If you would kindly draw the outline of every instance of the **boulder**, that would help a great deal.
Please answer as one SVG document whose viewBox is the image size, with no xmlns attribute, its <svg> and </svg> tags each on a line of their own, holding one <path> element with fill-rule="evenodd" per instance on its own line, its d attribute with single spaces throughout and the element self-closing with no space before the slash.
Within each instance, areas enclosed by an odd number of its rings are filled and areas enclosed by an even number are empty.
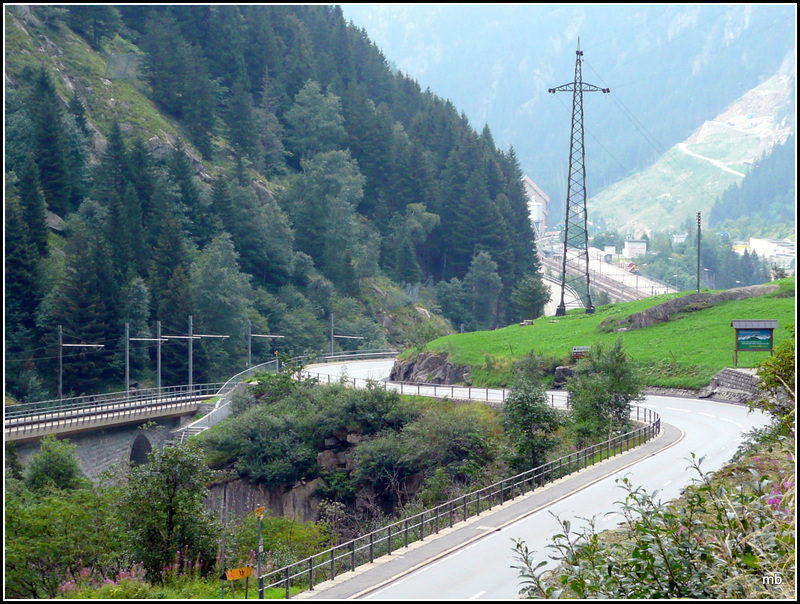
<svg viewBox="0 0 800 604">
<path fill-rule="evenodd" d="M 468 367 L 458 367 L 449 362 L 445 354 L 422 353 L 416 359 L 396 362 L 390 374 L 390 380 L 415 383 L 444 384 L 452 385 L 468 383 L 469 378 Z"/>
</svg>

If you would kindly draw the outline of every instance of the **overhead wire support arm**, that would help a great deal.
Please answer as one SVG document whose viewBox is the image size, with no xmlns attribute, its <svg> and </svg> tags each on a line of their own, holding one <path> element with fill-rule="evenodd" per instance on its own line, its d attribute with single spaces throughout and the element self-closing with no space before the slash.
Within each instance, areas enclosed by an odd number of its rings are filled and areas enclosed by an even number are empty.
<svg viewBox="0 0 800 604">
<path fill-rule="evenodd" d="M 560 303 L 556 310 L 556 316 L 566 315 L 565 293 L 571 288 L 577 292 L 587 314 L 594 313 L 594 307 L 591 299 L 588 245 L 587 207 L 587 196 L 585 182 L 585 158 L 583 112 L 583 92 L 596 92 L 609 93 L 610 89 L 584 83 L 582 79 L 582 59 L 583 53 L 580 49 L 580 41 L 578 38 L 574 82 L 548 89 L 548 93 L 565 92 L 573 92 L 570 152 L 570 162 L 567 191 L 563 257 L 562 256 L 561 296 Z"/>
</svg>

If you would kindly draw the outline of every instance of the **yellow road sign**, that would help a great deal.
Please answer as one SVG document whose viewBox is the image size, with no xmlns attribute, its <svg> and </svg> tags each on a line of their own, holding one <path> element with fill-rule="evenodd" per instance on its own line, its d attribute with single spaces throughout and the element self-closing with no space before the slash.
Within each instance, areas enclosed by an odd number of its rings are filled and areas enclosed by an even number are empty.
<svg viewBox="0 0 800 604">
<path fill-rule="evenodd" d="M 249 577 L 252 573 L 252 567 L 243 567 L 241 568 L 228 570 L 222 579 L 230 581 Z"/>
</svg>

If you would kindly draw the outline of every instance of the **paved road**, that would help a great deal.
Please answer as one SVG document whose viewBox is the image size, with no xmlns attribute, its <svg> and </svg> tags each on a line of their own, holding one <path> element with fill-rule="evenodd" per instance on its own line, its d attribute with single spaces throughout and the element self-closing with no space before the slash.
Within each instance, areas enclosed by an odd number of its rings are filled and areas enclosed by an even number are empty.
<svg viewBox="0 0 800 604">
<path fill-rule="evenodd" d="M 584 523 L 581 518 L 595 517 L 598 530 L 612 528 L 622 520 L 619 503 L 625 494 L 616 481 L 623 476 L 651 491 L 659 490 L 658 498 L 665 501 L 675 498 L 697 475 L 688 467 L 691 454 L 706 456 L 701 468 L 707 471 L 719 469 L 733 454 L 748 430 L 768 424 L 768 417 L 760 413 L 749 413 L 745 407 L 696 399 L 648 396 L 645 405 L 661 413 L 664 430 L 660 437 L 635 450 L 588 469 L 507 504 L 502 508 L 442 532 L 437 538 L 385 557 L 376 563 L 340 577 L 334 582 L 317 586 L 314 592 L 306 592 L 297 597 L 331 599 L 361 598 L 401 600 L 456 599 L 515 599 L 519 588 L 513 548 L 514 539 L 523 538 L 539 560 L 547 559 L 549 538 L 559 530 L 554 514 L 572 520 L 574 529 Z M 347 365 L 347 375 L 378 380 L 388 375 L 391 360 Z M 337 370 L 333 365 L 323 370 L 335 375 Z"/>
</svg>

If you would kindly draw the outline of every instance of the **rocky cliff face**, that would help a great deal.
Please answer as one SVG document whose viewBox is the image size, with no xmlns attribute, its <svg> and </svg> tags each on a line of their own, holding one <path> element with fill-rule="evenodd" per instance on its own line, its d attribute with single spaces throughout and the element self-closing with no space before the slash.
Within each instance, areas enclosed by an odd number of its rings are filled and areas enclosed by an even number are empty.
<svg viewBox="0 0 800 604">
<path fill-rule="evenodd" d="M 451 385 L 458 384 L 471 384 L 468 367 L 458 367 L 449 362 L 444 354 L 421 353 L 417 358 L 405 361 L 396 362 L 390 374 L 390 380 L 395 381 L 416 383 L 447 384 Z"/>
</svg>

